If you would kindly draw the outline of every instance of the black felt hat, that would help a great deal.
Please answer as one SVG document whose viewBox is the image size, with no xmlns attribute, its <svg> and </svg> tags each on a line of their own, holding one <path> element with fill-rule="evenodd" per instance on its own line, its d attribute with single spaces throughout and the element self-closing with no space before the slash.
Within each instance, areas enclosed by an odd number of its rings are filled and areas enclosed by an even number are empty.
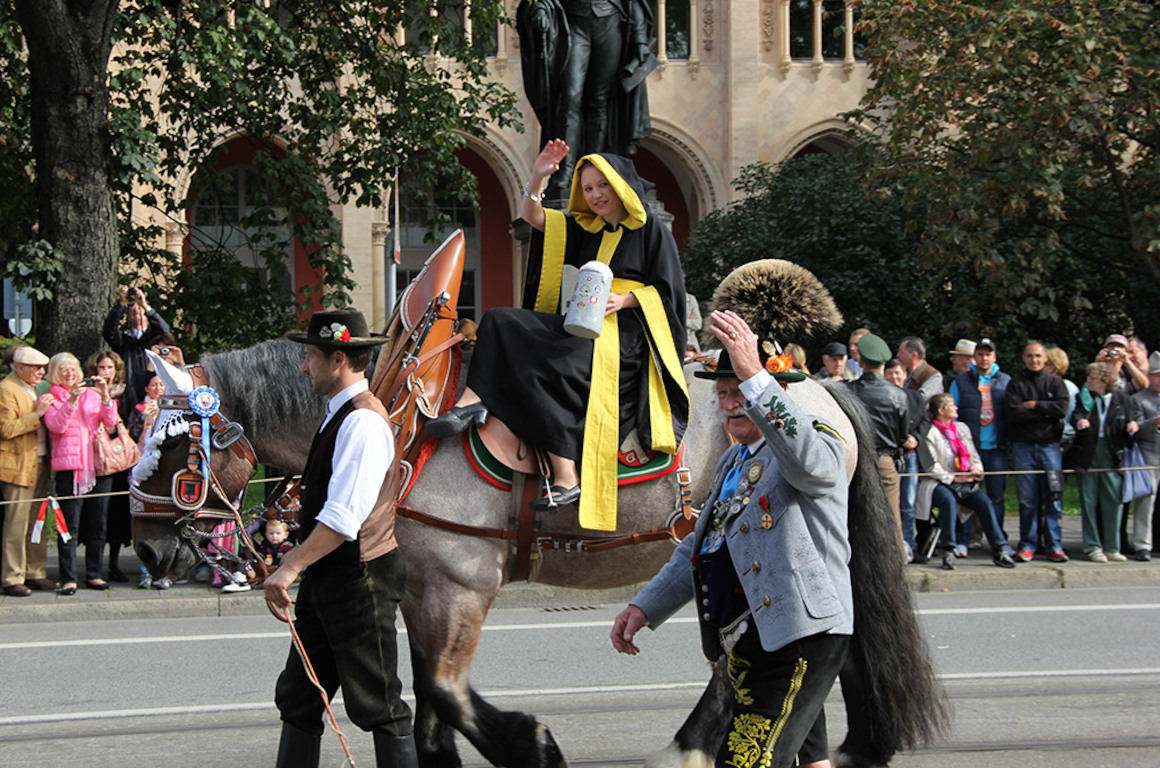
<svg viewBox="0 0 1160 768">
<path fill-rule="evenodd" d="M 734 378 L 741 379 L 739 375 L 735 372 L 727 349 L 722 349 L 715 363 L 711 362 L 704 362 L 702 370 L 693 371 L 695 377 L 707 379 Z M 795 370 L 773 371 L 772 376 L 777 380 L 788 383 L 800 382 L 807 378 L 805 374 Z M 776 350 L 770 350 L 772 346 L 768 341 L 759 346 L 759 355 L 764 366 L 771 357 L 776 357 Z"/>
<path fill-rule="evenodd" d="M 351 349 L 371 347 L 383 344 L 388 340 L 385 336 L 370 334 L 364 315 L 359 310 L 346 309 L 321 311 L 312 314 L 307 332 L 291 332 L 286 335 L 287 339 L 294 342 L 336 349 Z"/>
</svg>

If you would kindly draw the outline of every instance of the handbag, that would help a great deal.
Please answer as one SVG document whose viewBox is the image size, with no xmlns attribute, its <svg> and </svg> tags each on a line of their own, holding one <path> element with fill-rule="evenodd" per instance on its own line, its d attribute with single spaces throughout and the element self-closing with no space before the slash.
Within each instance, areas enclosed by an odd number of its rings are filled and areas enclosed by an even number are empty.
<svg viewBox="0 0 1160 768">
<path fill-rule="evenodd" d="M 953 482 L 949 484 L 949 488 L 958 501 L 964 501 L 972 496 L 980 490 L 980 485 L 979 481 L 970 481 L 966 482 Z"/>
<path fill-rule="evenodd" d="M 140 459 L 140 450 L 120 418 L 117 419 L 117 435 L 112 437 L 102 425 L 98 425 L 94 439 L 94 463 L 96 476 L 101 477 L 115 474 L 132 468 Z"/>
<path fill-rule="evenodd" d="M 1125 450 L 1122 465 L 1123 470 L 1122 503 L 1128 503 L 1136 499 L 1151 495 L 1155 492 L 1150 471 L 1142 468 L 1148 465 L 1138 444 L 1133 444 Z"/>
</svg>

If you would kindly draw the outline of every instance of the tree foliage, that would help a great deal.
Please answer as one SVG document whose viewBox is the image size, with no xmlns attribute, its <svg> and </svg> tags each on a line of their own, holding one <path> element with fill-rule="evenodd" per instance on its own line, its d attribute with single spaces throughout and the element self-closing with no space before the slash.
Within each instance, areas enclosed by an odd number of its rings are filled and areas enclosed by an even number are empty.
<svg viewBox="0 0 1160 768">
<path fill-rule="evenodd" d="M 844 316 L 847 326 L 834 334 L 843 339 L 853 327 L 867 326 L 886 338 L 899 339 L 904 334 L 934 332 L 940 322 L 932 311 L 931 294 L 917 281 L 919 233 L 907 227 L 897 201 L 889 196 L 872 197 L 862 185 L 867 169 L 866 157 L 849 153 L 834 156 L 816 155 L 788 160 L 777 165 L 757 164 L 745 167 L 733 185 L 745 196 L 727 208 L 711 212 L 696 228 L 683 256 L 687 288 L 706 303 L 721 280 L 737 266 L 757 259 L 774 258 L 790 260 L 812 271 L 828 287 Z M 781 339 L 812 345 L 815 350 L 828 340 Z"/>
<path fill-rule="evenodd" d="M 1160 339 L 1156 310 L 1160 266 L 1160 42 L 1155 34 L 1160 5 L 1142 0 L 903 0 L 866 5 L 864 25 L 875 82 L 852 120 L 872 133 L 885 159 L 869 170 L 872 185 L 893 191 L 910 216 L 921 211 L 925 226 L 920 259 L 928 280 L 956 285 L 968 280 L 972 291 L 956 291 L 956 309 L 971 317 L 988 313 L 1012 331 L 1021 329 L 1069 343 L 1093 344 L 1111 330 L 1136 330 Z"/>
<path fill-rule="evenodd" d="M 371 2 L 360 0 L 238 0 L 227 2 L 184 2 L 180 0 L 20 0 L 23 26 L 15 28 L 9 10 L 0 11 L 0 71 L 15 78 L 0 86 L 6 123 L 0 152 L 19 161 L 4 168 L 34 168 L 34 181 L 42 185 L 46 170 L 30 161 L 37 142 L 60 140 L 28 131 L 28 116 L 38 104 L 36 69 L 16 35 L 48 20 L 54 7 L 80 27 L 94 6 L 112 4 L 118 13 L 110 31 L 114 52 L 96 89 L 107 88 L 109 109 L 99 117 L 109 151 L 108 184 L 116 196 L 119 246 L 105 257 L 132 265 L 124 279 L 153 281 L 143 288 L 192 350 L 243 344 L 283 332 L 293 324 L 295 304 L 347 305 L 352 286 L 335 205 L 350 203 L 381 207 L 396 170 L 427 183 L 451 177 L 453 191 L 466 201 L 473 193 L 473 179 L 455 160 L 466 135 L 480 135 L 485 124 L 509 125 L 514 122 L 514 93 L 488 79 L 484 56 L 466 40 L 451 3 Z M 266 184 L 264 201 L 234 222 L 236 234 L 228 244 L 184 230 L 192 245 L 187 262 L 155 246 L 164 241 L 162 221 L 188 222 L 190 201 L 220 183 L 222 141 L 243 135 L 254 148 L 253 162 Z M 286 287 L 284 260 L 292 237 L 302 244 L 316 279 L 304 294 L 292 295 Z M 93 310 L 75 320 L 97 328 L 112 299 L 112 285 L 95 285 L 85 298 Z M 495 28 L 504 10 L 500 0 L 477 0 L 471 4 L 475 29 Z M 265 267 L 252 270 L 229 257 L 240 239 Z M 0 249 L 21 241 L 5 224 Z M 77 268 L 73 254 L 65 253 L 65 272 Z M 34 215 L 44 222 L 44 200 Z"/>
</svg>

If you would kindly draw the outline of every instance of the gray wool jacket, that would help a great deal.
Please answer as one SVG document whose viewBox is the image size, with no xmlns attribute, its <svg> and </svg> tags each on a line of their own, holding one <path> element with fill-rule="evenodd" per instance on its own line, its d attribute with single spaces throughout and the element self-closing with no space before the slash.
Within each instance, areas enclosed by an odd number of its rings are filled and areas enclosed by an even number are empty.
<svg viewBox="0 0 1160 768">
<path fill-rule="evenodd" d="M 731 558 L 764 650 L 775 651 L 796 640 L 816 634 L 853 634 L 853 611 L 849 567 L 850 551 L 847 523 L 847 490 L 843 440 L 831 423 L 804 413 L 778 383 L 773 382 L 756 402 L 747 403 L 748 414 L 765 435 L 765 443 L 742 467 L 736 496 L 743 500 L 740 509 L 726 517 L 724 530 Z M 717 465 L 713 486 L 693 534 L 685 538 L 656 577 L 631 602 L 646 614 L 650 628 L 656 628 L 697 596 L 692 556 L 700 550 L 724 476 L 740 450 L 739 444 L 727 450 Z M 720 653 L 717 630 L 706 621 L 704 611 L 699 611 L 704 651 L 711 660 Z"/>
</svg>

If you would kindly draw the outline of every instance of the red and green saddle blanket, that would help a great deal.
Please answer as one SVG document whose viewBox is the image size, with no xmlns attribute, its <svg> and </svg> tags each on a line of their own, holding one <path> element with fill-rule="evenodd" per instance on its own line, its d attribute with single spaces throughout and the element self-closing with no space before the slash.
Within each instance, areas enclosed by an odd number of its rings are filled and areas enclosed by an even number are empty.
<svg viewBox="0 0 1160 768">
<path fill-rule="evenodd" d="M 621 451 L 618 456 L 618 485 L 624 486 L 656 479 L 674 472 L 678 467 L 677 456 L 654 451 L 645 453 L 631 451 L 627 453 Z M 488 482 L 504 491 L 511 491 L 513 482 L 513 470 L 502 463 L 489 452 L 473 426 L 463 432 L 464 449 L 469 464 Z"/>
</svg>

